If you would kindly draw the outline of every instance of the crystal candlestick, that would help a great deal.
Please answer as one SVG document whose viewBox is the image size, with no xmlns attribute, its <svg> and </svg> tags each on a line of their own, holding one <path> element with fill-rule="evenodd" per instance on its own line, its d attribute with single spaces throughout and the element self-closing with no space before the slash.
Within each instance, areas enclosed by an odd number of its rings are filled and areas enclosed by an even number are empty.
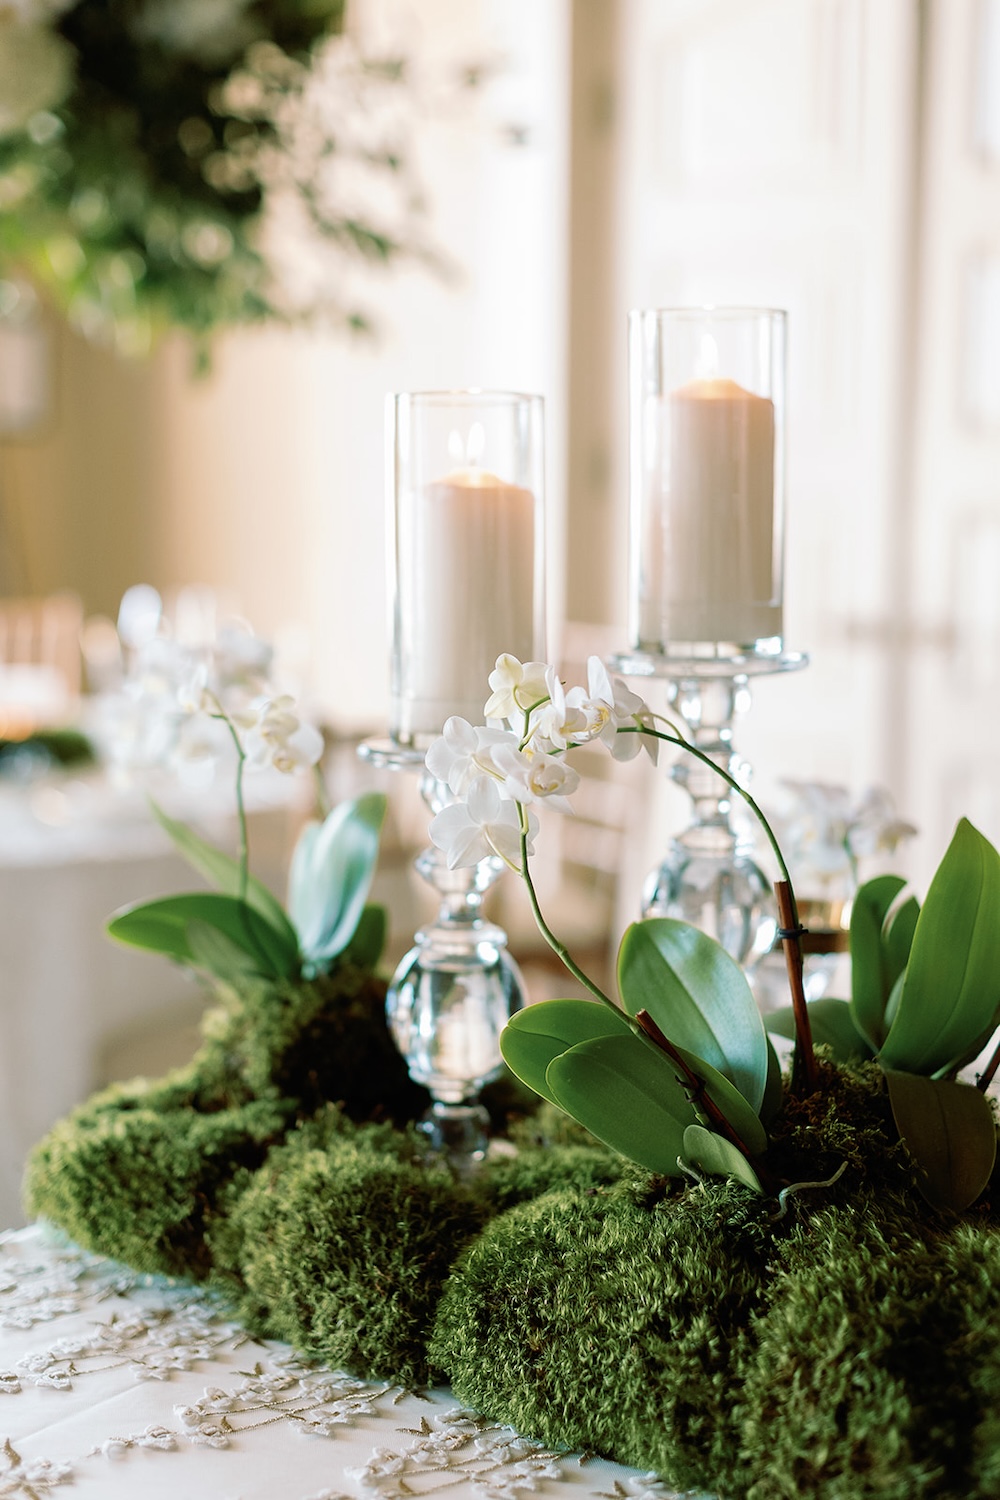
<svg viewBox="0 0 1000 1500">
<path fill-rule="evenodd" d="M 671 841 L 662 862 L 651 871 L 643 888 L 642 915 L 680 918 L 713 935 L 736 961 L 750 969 L 773 947 L 778 925 L 770 883 L 755 861 L 747 819 L 733 818 L 739 794 L 703 760 L 681 752 L 669 774 L 692 798 L 692 823 Z M 750 767 L 734 750 L 734 721 L 736 713 L 750 707 L 749 676 L 800 669 L 808 662 L 802 654 L 784 652 L 774 657 L 673 663 L 669 669 L 679 675 L 667 678 L 667 695 L 672 714 L 681 720 L 688 741 L 744 789 L 749 787 Z M 664 661 L 635 652 L 618 654 L 611 661 L 616 669 L 629 674 L 665 676 Z"/>
<path fill-rule="evenodd" d="M 749 702 L 749 679 L 754 675 L 792 670 L 805 664 L 805 657 L 783 650 L 785 314 L 772 309 L 682 308 L 635 310 L 629 320 L 630 488 L 629 650 L 611 659 L 619 672 L 664 679 L 669 702 L 694 747 L 743 787 L 750 773 L 733 747 L 733 715 Z M 646 882 L 643 914 L 680 917 L 713 934 L 737 961 L 752 965 L 772 944 L 777 926 L 769 886 L 732 817 L 735 791 L 703 761 L 683 754 L 671 773 L 692 797 L 694 817 Z"/>
<path fill-rule="evenodd" d="M 362 747 L 369 761 L 389 768 L 422 770 L 421 792 L 433 816 L 454 800 L 448 787 L 424 769 L 424 753 L 452 716 L 479 725 L 497 657 L 505 653 L 527 660 L 544 660 L 543 415 L 541 397 L 501 392 L 461 391 L 397 395 L 389 401 L 387 488 L 390 506 L 391 693 L 389 742 Z M 507 951 L 505 933 L 482 916 L 482 900 L 505 866 L 492 856 L 467 869 L 449 871 L 443 852 L 430 847 L 416 859 L 416 869 L 441 898 L 436 920 L 419 931 L 391 981 L 386 1004 L 390 1029 L 414 1079 L 430 1089 L 434 1102 L 420 1128 L 463 1171 L 485 1153 L 487 1116 L 478 1096 L 482 1086 L 500 1072 L 499 1034 L 526 997 L 520 972 Z"/>
<path fill-rule="evenodd" d="M 387 997 L 387 1018 L 392 1036 L 414 1079 L 428 1088 L 434 1101 L 419 1129 L 460 1168 L 484 1157 L 487 1141 L 488 1114 L 478 1099 L 481 1088 L 501 1072 L 500 1034 L 513 1012 L 525 1003 L 524 985 L 518 967 L 507 951 L 505 932 L 482 916 L 483 897 L 505 869 L 500 858 L 488 858 L 469 868 L 449 870 L 442 851 L 429 847 L 416 860 L 417 871 L 440 895 L 440 908 L 434 921 L 416 932 L 413 946 L 397 968 Z M 420 789 L 432 815 L 454 800 L 446 785 L 425 773 Z"/>
</svg>

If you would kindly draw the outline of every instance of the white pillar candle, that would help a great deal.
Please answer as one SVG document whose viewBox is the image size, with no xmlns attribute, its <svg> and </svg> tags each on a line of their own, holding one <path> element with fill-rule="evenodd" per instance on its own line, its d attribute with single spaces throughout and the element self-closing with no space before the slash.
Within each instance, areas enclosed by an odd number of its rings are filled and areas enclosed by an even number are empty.
<svg viewBox="0 0 1000 1500">
<path fill-rule="evenodd" d="M 535 549 L 535 494 L 472 466 L 405 495 L 400 510 L 400 555 L 411 585 L 401 598 L 401 636 L 406 645 L 395 715 L 397 732 L 405 738 L 437 734 L 451 714 L 480 724 L 489 690 L 488 676 L 503 651 L 527 660 L 532 658 L 534 635 Z"/>
<path fill-rule="evenodd" d="M 651 448 L 659 460 L 644 481 L 653 487 L 645 507 L 648 521 L 640 573 L 639 625 L 643 643 L 731 643 L 743 645 L 782 635 L 781 594 L 774 531 L 775 408 L 772 400 L 753 394 L 729 379 L 696 379 L 649 403 L 645 419 L 662 428 Z"/>
</svg>

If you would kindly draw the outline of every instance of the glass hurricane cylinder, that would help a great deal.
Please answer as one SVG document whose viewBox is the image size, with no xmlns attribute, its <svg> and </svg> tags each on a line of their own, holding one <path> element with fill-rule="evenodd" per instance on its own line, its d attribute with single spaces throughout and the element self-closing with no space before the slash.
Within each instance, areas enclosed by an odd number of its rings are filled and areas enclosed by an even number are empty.
<svg viewBox="0 0 1000 1500">
<path fill-rule="evenodd" d="M 633 651 L 684 659 L 726 659 L 747 654 L 778 655 L 782 650 L 785 381 L 785 313 L 768 309 L 695 308 L 636 310 L 629 319 L 630 461 L 630 637 Z"/>
<path fill-rule="evenodd" d="M 368 749 L 374 763 L 421 770 L 421 792 L 432 815 L 456 800 L 450 788 L 423 768 L 424 751 L 453 715 L 481 725 L 490 673 L 503 652 L 527 661 L 544 659 L 543 403 L 539 396 L 499 392 L 402 393 L 390 399 L 388 417 L 388 491 L 391 505 L 389 571 L 392 612 L 390 745 Z M 501 860 L 491 856 L 466 869 L 449 870 L 443 851 L 430 846 L 416 860 L 416 869 L 441 898 L 438 916 L 419 931 L 392 979 L 386 1002 L 390 1029 L 413 1077 L 428 1088 L 434 1100 L 421 1129 L 461 1172 L 485 1154 L 487 1117 L 478 1093 L 502 1068 L 498 1037 L 511 1014 L 526 1001 L 521 973 L 508 952 L 504 930 L 481 915 L 483 897 L 505 868 Z"/>
<path fill-rule="evenodd" d="M 391 737 L 399 745 L 426 747 L 453 714 L 479 724 L 488 692 L 487 678 L 501 652 L 534 661 L 544 657 L 543 483 L 544 479 L 543 406 L 539 396 L 500 392 L 460 391 L 400 394 L 390 399 L 388 459 L 392 504 L 390 579 L 392 600 Z"/>
</svg>

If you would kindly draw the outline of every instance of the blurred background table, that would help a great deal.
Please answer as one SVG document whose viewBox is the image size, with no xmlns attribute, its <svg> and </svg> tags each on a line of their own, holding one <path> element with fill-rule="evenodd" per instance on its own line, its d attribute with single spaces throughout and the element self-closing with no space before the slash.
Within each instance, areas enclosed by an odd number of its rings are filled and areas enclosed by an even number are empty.
<svg viewBox="0 0 1000 1500">
<path fill-rule="evenodd" d="M 20 1225 L 20 1180 L 26 1153 L 55 1120 L 103 1083 L 180 1063 L 193 1054 L 206 993 L 192 976 L 163 959 L 114 944 L 103 931 L 109 915 L 122 905 L 205 885 L 179 856 L 152 817 L 143 786 L 116 787 L 103 770 L 46 775 L 29 784 L 0 780 L 0 1224 Z M 275 773 L 248 781 L 251 850 L 255 872 L 283 894 L 289 854 L 308 806 L 308 786 Z M 189 820 L 202 835 L 230 849 L 236 844 L 232 784 L 185 791 L 173 780 L 149 787 L 172 815 Z"/>
</svg>

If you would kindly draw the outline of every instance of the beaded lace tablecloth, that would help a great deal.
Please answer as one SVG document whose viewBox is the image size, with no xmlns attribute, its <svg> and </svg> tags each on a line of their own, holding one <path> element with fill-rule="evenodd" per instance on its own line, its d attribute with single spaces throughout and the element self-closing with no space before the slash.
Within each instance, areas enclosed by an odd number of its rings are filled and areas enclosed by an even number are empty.
<svg viewBox="0 0 1000 1500">
<path fill-rule="evenodd" d="M 419 1392 L 361 1381 L 301 1358 L 283 1343 L 258 1341 L 224 1315 L 212 1295 L 186 1284 L 142 1276 L 117 1264 L 85 1253 L 40 1226 L 0 1235 L 0 1500 L 161 1500 L 357 1500 L 368 1495 L 403 1500 L 449 1492 L 454 1500 L 515 1500 L 531 1492 L 582 1500 L 676 1500 L 676 1493 L 653 1477 L 587 1456 L 549 1450 L 460 1406 L 447 1390 Z"/>
</svg>

